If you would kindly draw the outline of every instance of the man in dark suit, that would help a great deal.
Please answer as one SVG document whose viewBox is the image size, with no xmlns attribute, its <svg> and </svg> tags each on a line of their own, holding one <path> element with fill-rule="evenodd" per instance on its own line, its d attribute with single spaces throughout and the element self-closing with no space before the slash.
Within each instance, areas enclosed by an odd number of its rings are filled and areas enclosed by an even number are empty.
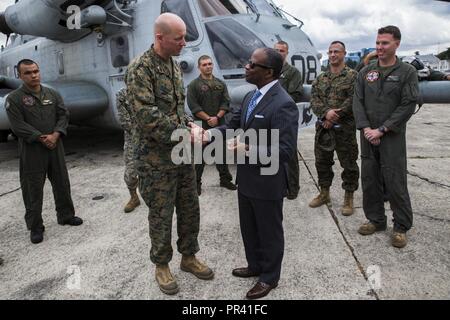
<svg viewBox="0 0 450 320">
<path fill-rule="evenodd" d="M 253 130 L 258 139 L 256 143 L 252 142 L 244 143 L 236 142 L 232 149 L 245 149 L 246 159 L 245 164 L 237 163 L 237 177 L 240 224 L 248 267 L 234 269 L 232 275 L 239 277 L 259 277 L 258 282 L 247 294 L 247 298 L 256 299 L 267 295 L 278 283 L 280 277 L 282 260 L 284 251 L 283 216 L 282 211 L 283 199 L 287 194 L 287 172 L 289 159 L 294 156 L 297 142 L 299 112 L 295 103 L 282 87 L 278 81 L 283 65 L 283 60 L 281 56 L 276 50 L 269 48 L 262 48 L 254 51 L 249 62 L 245 67 L 247 82 L 257 85 L 257 90 L 252 91 L 245 97 L 241 108 L 234 110 L 232 116 L 226 125 L 217 128 L 224 134 L 227 129 L 243 129 L 246 135 Z M 262 164 L 261 153 L 271 158 L 270 164 Z M 265 171 L 269 166 L 277 169 L 269 175 Z M 256 163 L 251 162 L 253 155 L 258 155 Z M 267 134 L 267 144 L 263 144 L 265 131 Z M 273 137 L 279 134 L 278 139 Z"/>
</svg>

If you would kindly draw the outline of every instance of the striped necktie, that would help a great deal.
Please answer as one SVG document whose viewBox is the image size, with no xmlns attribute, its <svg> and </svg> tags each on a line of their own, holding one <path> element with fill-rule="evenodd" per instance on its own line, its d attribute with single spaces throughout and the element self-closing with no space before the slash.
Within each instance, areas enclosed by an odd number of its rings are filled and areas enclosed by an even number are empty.
<svg viewBox="0 0 450 320">
<path fill-rule="evenodd" d="M 251 114 L 254 110 L 257 104 L 257 99 L 263 94 L 258 90 L 256 90 L 251 99 L 248 106 L 247 111 L 246 118 L 246 122 L 247 122 Z"/>
</svg>

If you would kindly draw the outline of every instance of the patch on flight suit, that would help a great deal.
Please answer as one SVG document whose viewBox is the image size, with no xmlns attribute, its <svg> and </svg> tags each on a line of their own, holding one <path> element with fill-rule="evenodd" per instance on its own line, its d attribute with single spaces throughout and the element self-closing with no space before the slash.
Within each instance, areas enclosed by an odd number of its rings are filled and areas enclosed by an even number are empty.
<svg viewBox="0 0 450 320">
<path fill-rule="evenodd" d="M 366 80 L 371 83 L 377 81 L 379 79 L 380 75 L 381 74 L 377 71 L 370 71 L 366 76 Z"/>
<path fill-rule="evenodd" d="M 400 81 L 400 77 L 399 76 L 395 76 L 391 75 L 387 77 L 386 81 L 393 82 L 398 82 Z"/>
<path fill-rule="evenodd" d="M 30 107 L 35 105 L 35 101 L 34 97 L 30 96 L 24 96 L 22 99 L 23 104 L 26 106 Z"/>
<path fill-rule="evenodd" d="M 10 106 L 10 103 L 7 101 L 6 100 L 5 109 L 8 110 Z"/>
<path fill-rule="evenodd" d="M 209 90 L 209 86 L 207 85 L 202 85 L 201 88 L 202 93 L 203 92 L 207 92 Z"/>
</svg>

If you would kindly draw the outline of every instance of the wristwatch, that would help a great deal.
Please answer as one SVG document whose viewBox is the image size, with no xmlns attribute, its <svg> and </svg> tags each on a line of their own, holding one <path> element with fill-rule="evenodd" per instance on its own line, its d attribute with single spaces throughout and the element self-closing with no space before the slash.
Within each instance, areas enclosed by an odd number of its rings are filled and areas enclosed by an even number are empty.
<svg viewBox="0 0 450 320">
<path fill-rule="evenodd" d="M 378 128 L 378 132 L 379 131 L 384 134 L 386 133 L 386 127 L 382 126 L 381 126 Z"/>
</svg>

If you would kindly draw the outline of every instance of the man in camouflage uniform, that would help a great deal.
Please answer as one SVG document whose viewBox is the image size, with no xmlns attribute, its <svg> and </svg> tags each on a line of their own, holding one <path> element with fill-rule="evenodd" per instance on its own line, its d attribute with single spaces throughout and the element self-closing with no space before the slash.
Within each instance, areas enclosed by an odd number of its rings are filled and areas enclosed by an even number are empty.
<svg viewBox="0 0 450 320">
<path fill-rule="evenodd" d="M 344 202 L 341 213 L 346 216 L 353 214 L 353 192 L 358 189 L 359 169 L 357 164 L 358 150 L 356 138 L 356 129 L 352 109 L 352 100 L 357 72 L 344 65 L 346 52 L 344 43 L 335 41 L 330 44 L 328 53 L 330 66 L 328 70 L 320 75 L 314 82 L 312 86 L 311 107 L 319 120 L 316 125 L 315 148 L 315 162 L 320 189 L 320 194 L 309 203 L 310 207 L 315 208 L 331 202 L 329 191 L 334 175 L 332 168 L 334 164 L 334 151 L 336 151 L 340 163 L 343 168 L 342 177 L 342 187 L 345 191 Z"/>
<path fill-rule="evenodd" d="M 130 106 L 127 97 L 127 88 L 122 88 L 116 95 L 116 102 L 120 122 L 124 132 L 124 157 L 125 165 L 124 180 L 129 190 L 131 198 L 125 206 L 124 211 L 125 213 L 132 212 L 140 203 L 139 197 L 137 193 L 138 181 L 139 183 L 138 176 L 135 165 L 134 155 L 133 130 Z"/>
<path fill-rule="evenodd" d="M 378 30 L 376 45 L 378 60 L 364 67 L 358 75 L 353 102 L 353 109 L 357 127 L 361 132 L 361 146 L 363 202 L 363 209 L 368 221 L 359 228 L 358 232 L 363 235 L 370 235 L 378 231 L 386 230 L 387 225 L 383 197 L 383 181 L 386 187 L 394 219 L 394 230 L 391 241 L 394 247 L 402 248 L 407 245 L 406 232 L 412 227 L 413 215 L 407 184 L 406 124 L 414 112 L 417 101 L 419 89 L 416 69 L 412 65 L 402 62 L 396 55 L 396 51 L 400 44 L 401 38 L 401 33 L 397 26 L 387 26 Z"/>
<path fill-rule="evenodd" d="M 151 242 L 150 259 L 156 265 L 155 278 L 161 290 L 167 294 L 176 294 L 179 290 L 178 285 L 170 271 L 168 264 L 172 257 L 171 235 L 173 212 L 176 206 L 178 239 L 177 244 L 179 252 L 183 254 L 180 267 L 183 271 L 190 272 L 201 279 L 213 279 L 214 273 L 210 268 L 196 259 L 195 255 L 199 250 L 198 239 L 200 215 L 194 166 L 190 164 L 175 165 L 171 158 L 171 151 L 178 141 L 171 141 L 171 136 L 175 129 L 187 129 L 187 125 L 194 126 L 184 114 L 184 89 L 181 69 L 172 56 L 179 55 L 185 44 L 186 26 L 181 18 L 171 13 L 164 13 L 155 20 L 154 31 L 154 46 L 130 64 L 125 78 L 135 131 L 137 167 L 139 178 L 139 189 L 142 197 L 149 208 L 149 231 Z"/>
<path fill-rule="evenodd" d="M 303 95 L 303 79 L 301 74 L 297 68 L 289 64 L 287 60 L 289 49 L 288 43 L 284 41 L 278 41 L 273 48 L 278 51 L 283 58 L 284 62 L 279 81 L 282 86 L 296 103 L 300 102 Z M 288 192 L 287 199 L 293 200 L 297 198 L 300 189 L 299 180 L 299 163 L 297 147 L 295 154 L 288 162 Z"/>
<path fill-rule="evenodd" d="M 226 84 L 222 81 L 213 75 L 213 63 L 211 57 L 205 55 L 198 58 L 198 66 L 200 73 L 199 77 L 195 79 L 188 85 L 187 92 L 187 102 L 190 109 L 196 120 L 202 121 L 202 127 L 206 130 L 225 124 L 224 117 L 229 110 L 229 106 L 230 100 Z M 227 164 L 223 162 L 222 164 L 216 164 L 216 167 L 219 172 L 220 178 L 220 186 L 232 190 L 237 190 L 236 186 L 231 182 L 232 176 L 229 171 Z M 199 196 L 201 193 L 201 179 L 204 169 L 205 164 L 202 157 L 202 163 L 195 166 L 197 181 L 197 190 Z M 226 158 L 216 160 L 224 161 Z M 225 143 L 224 145 L 224 156 L 225 154 Z"/>
<path fill-rule="evenodd" d="M 13 131 L 19 139 L 20 169 L 20 182 L 26 211 L 25 218 L 27 227 L 30 231 L 30 239 L 32 243 L 39 243 L 43 241 L 43 234 L 45 230 L 42 217 L 43 190 L 47 176 L 51 183 L 55 202 L 58 224 L 77 226 L 82 224 L 83 220 L 76 216 L 71 196 L 69 176 L 66 167 L 62 137 L 65 136 L 69 120 L 68 112 L 61 97 L 55 90 L 42 86 L 40 80 L 40 71 L 38 65 L 33 60 L 26 59 L 19 61 L 17 67 L 18 72 L 23 85 L 9 94 L 6 103 L 6 112 Z"/>
</svg>

